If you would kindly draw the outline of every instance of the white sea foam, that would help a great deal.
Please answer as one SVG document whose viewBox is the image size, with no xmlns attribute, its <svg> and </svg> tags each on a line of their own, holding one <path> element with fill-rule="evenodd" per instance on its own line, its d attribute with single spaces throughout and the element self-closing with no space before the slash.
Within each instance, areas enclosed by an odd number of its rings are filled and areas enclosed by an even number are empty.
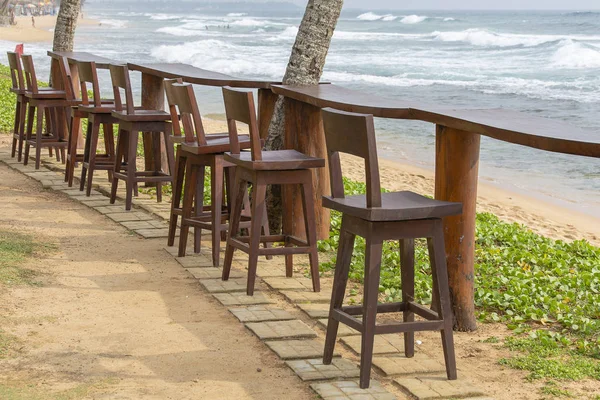
<svg viewBox="0 0 600 400">
<path fill-rule="evenodd" d="M 116 29 L 121 28 L 125 28 L 127 25 L 129 21 L 125 20 L 105 19 L 103 19 L 98 22 L 102 25 L 106 25 L 111 26 L 111 27 Z"/>
<path fill-rule="evenodd" d="M 384 16 L 380 19 L 383 21 L 393 21 L 397 19 L 399 17 L 389 14 Z"/>
<path fill-rule="evenodd" d="M 294 26 L 288 26 L 281 32 L 275 36 L 269 37 L 271 38 L 266 39 L 266 41 L 273 42 L 294 40 L 297 35 L 298 31 L 298 27 Z"/>
<path fill-rule="evenodd" d="M 183 26 L 169 27 L 163 27 L 156 30 L 156 32 L 164 33 L 169 34 L 175 36 L 185 37 L 200 36 L 204 34 L 205 32 L 201 30 L 191 28 L 184 25 Z"/>
<path fill-rule="evenodd" d="M 455 21 L 455 18 L 449 17 L 447 17 L 442 20 L 445 22 Z"/>
<path fill-rule="evenodd" d="M 360 15 L 356 17 L 357 19 L 365 21 L 375 21 L 379 20 L 384 21 L 393 21 L 397 19 L 398 17 L 391 14 L 380 15 L 372 12 L 368 12 Z"/>
<path fill-rule="evenodd" d="M 410 15 L 403 17 L 400 21 L 401 23 L 406 24 L 415 24 L 420 23 L 428 19 L 428 17 L 426 16 Z"/>
<path fill-rule="evenodd" d="M 461 31 L 455 31 L 441 32 L 437 31 L 432 33 L 433 39 L 446 42 L 463 42 L 478 46 L 501 47 L 524 46 L 528 47 L 533 46 L 537 46 L 541 44 L 560 40 L 560 36 L 546 35 L 534 35 L 512 34 L 496 33 L 481 29 L 474 28 Z"/>
<path fill-rule="evenodd" d="M 146 16 L 148 16 L 153 20 L 172 20 L 181 19 L 182 17 L 177 15 L 165 14 L 146 14 Z"/>
<path fill-rule="evenodd" d="M 248 14 L 246 13 L 228 13 L 227 16 L 230 17 L 240 17 L 245 16 Z"/>
<path fill-rule="evenodd" d="M 553 55 L 551 59 L 553 66 L 565 68 L 600 68 L 600 48 L 593 46 L 580 43 L 570 40 L 561 41 L 561 46 Z"/>
</svg>

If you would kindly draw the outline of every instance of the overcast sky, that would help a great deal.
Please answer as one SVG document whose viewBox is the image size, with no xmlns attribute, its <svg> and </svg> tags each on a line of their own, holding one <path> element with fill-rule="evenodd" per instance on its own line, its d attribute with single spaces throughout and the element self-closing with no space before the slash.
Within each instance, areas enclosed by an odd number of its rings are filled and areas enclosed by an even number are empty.
<svg viewBox="0 0 600 400">
<path fill-rule="evenodd" d="M 354 8 L 369 9 L 374 8 L 419 10 L 423 9 L 491 9 L 512 10 L 533 9 L 537 10 L 550 9 L 573 10 L 600 9 L 600 0 L 504 0 L 500 1 L 496 0 L 367 0 L 344 0 L 344 8 Z M 299 0 L 293 1 L 298 4 L 305 5 L 307 1 Z"/>
</svg>

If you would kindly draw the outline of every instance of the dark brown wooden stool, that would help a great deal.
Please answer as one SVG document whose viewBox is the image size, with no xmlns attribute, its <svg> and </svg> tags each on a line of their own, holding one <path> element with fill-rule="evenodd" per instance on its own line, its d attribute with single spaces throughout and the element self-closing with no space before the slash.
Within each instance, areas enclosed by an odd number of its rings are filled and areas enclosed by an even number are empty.
<svg viewBox="0 0 600 400">
<path fill-rule="evenodd" d="M 171 183 L 174 168 L 173 149 L 170 138 L 171 132 L 170 114 L 161 110 L 147 110 L 134 107 L 133 97 L 127 65 L 110 65 L 110 70 L 115 102 L 115 110 L 110 114 L 119 122 L 119 132 L 114 167 L 110 203 L 115 203 L 119 179 L 126 181 L 126 210 L 130 210 L 135 186 L 140 182 L 156 183 L 157 193 L 157 201 L 162 201 L 162 183 Z M 137 171 L 136 165 L 138 137 L 140 132 L 151 132 L 153 136 L 153 151 L 154 171 Z M 164 140 L 169 171 L 162 171 L 161 162 L 160 135 Z M 120 89 L 124 91 L 125 97 L 125 104 L 122 100 Z"/>
<path fill-rule="evenodd" d="M 174 178 L 173 191 L 171 201 L 171 211 L 169 223 L 168 241 L 167 242 L 168 246 L 173 246 L 175 240 L 178 217 L 182 215 L 182 206 L 183 178 L 185 175 L 185 167 L 188 153 L 182 152 L 180 144 L 185 141 L 186 137 L 182 135 L 181 120 L 178 110 L 177 102 L 173 87 L 174 83 L 184 83 L 180 77 L 176 79 L 165 79 L 164 86 L 168 105 L 172 123 L 172 131 L 171 140 L 176 148 L 175 157 Z M 204 173 L 198 173 L 197 176 L 198 181 L 196 185 L 196 195 L 194 199 L 194 216 L 196 208 L 203 212 L 211 212 L 211 205 L 203 205 L 204 177 Z M 201 243 L 201 227 L 196 225 L 194 228 L 194 252 L 199 254 Z M 218 133 L 207 136 L 207 138 L 218 138 L 223 137 L 228 138 L 228 133 Z M 226 241 L 226 232 L 223 230 L 222 239 L 224 234 Z"/>
<path fill-rule="evenodd" d="M 233 201 L 222 279 L 228 280 L 232 262 L 234 249 L 239 249 L 249 254 L 247 294 L 253 295 L 258 255 L 285 255 L 286 275 L 291 278 L 293 271 L 293 254 L 309 254 L 313 288 L 315 292 L 320 291 L 315 215 L 313 202 L 312 168 L 322 168 L 326 162 L 322 159 L 311 157 L 294 150 L 262 151 L 253 96 L 253 92 L 224 87 L 223 92 L 231 146 L 231 152 L 225 154 L 224 160 L 236 165 L 235 183 L 232 195 Z M 301 185 L 304 210 L 304 218 L 307 237 L 307 241 L 289 235 L 285 232 L 281 235 L 260 234 L 266 218 L 265 198 L 267 185 L 287 185 L 297 184 Z M 243 199 L 249 183 L 252 184 L 251 224 L 248 236 L 240 236 L 239 231 Z M 236 122 L 247 124 L 250 130 L 251 152 L 240 152 Z M 279 242 L 284 243 L 286 247 L 259 248 L 260 242 L 271 243 Z"/>
<path fill-rule="evenodd" d="M 226 175 L 231 175 L 232 164 L 224 161 L 223 152 L 230 149 L 230 141 L 229 137 L 205 135 L 201 118 L 192 85 L 188 84 L 172 84 L 171 89 L 175 104 L 179 111 L 185 135 L 185 140 L 181 145 L 178 171 L 186 171 L 185 186 L 183 197 L 182 216 L 179 246 L 179 257 L 185 256 L 189 226 L 199 228 L 196 233 L 203 229 L 209 229 L 212 234 L 212 257 L 214 267 L 219 266 L 221 233 L 228 228 L 227 221 L 229 214 L 227 208 L 223 206 L 224 195 L 223 184 Z M 210 168 L 211 174 L 211 205 L 210 210 L 205 210 L 203 204 L 204 174 L 206 166 Z M 182 172 L 175 177 L 174 193 L 181 197 L 182 187 L 184 179 Z M 239 136 L 239 143 L 242 148 L 249 148 L 250 140 L 247 135 Z M 180 200 L 174 197 L 174 204 Z M 182 164 L 185 160 L 185 170 Z"/>
<path fill-rule="evenodd" d="M 62 154 L 62 161 L 65 162 L 65 152 L 68 141 L 68 110 L 77 103 L 72 86 L 70 72 L 67 61 L 64 57 L 59 60 L 60 75 L 64 85 L 64 91 L 53 88 L 39 88 L 32 57 L 31 55 L 23 55 L 22 60 L 27 89 L 25 95 L 28 99 L 29 111 L 25 141 L 25 149 L 24 164 L 28 165 L 30 147 L 36 147 L 36 169 L 39 169 L 41 161 L 41 149 L 45 147 L 50 149 L 54 148 L 57 152 L 57 160 Z M 33 132 L 34 115 L 37 115 L 35 136 Z M 45 116 L 47 133 L 45 135 L 43 131 Z"/>
<path fill-rule="evenodd" d="M 360 388 L 369 387 L 375 334 L 404 332 L 405 357 L 414 357 L 414 331 L 440 330 L 441 334 L 448 379 L 457 379 L 452 328 L 453 324 L 447 272 L 442 218 L 462 213 L 462 204 L 435 200 L 407 191 L 388 193 L 381 193 L 373 116 L 323 109 L 322 113 L 330 168 L 332 197 L 323 196 L 323 206 L 343 213 L 323 362 L 330 365 L 333 356 L 339 321 L 361 332 Z M 378 299 L 383 240 L 400 240 L 402 291 L 403 302 L 378 305 Z M 414 302 L 414 238 L 427 238 L 434 289 L 434 311 Z M 366 253 L 364 279 L 364 298 L 362 306 L 342 306 L 356 234 L 366 239 Z M 365 159 L 367 194 L 345 197 L 339 152 L 349 154 Z M 376 324 L 376 313 L 403 312 L 403 323 Z M 414 321 L 414 313 L 427 321 Z M 358 319 L 355 315 L 362 315 L 362 320 Z"/>
<path fill-rule="evenodd" d="M 7 52 L 12 84 L 10 91 L 16 95 L 16 104 L 11 155 L 13 159 L 17 154 L 19 163 L 21 161 L 22 157 L 23 144 L 25 136 L 25 130 L 26 112 L 28 105 L 28 98 L 25 96 L 26 88 L 24 79 L 20 54 L 13 52 Z"/>
<path fill-rule="evenodd" d="M 88 118 L 88 134 L 86 135 L 80 183 L 80 190 L 86 189 L 86 195 L 90 196 L 94 172 L 96 169 L 108 171 L 108 178 L 112 183 L 112 173 L 114 169 L 115 150 L 113 125 L 119 121 L 110 114 L 115 110 L 114 100 L 102 100 L 100 92 L 97 70 L 95 62 L 78 62 L 78 67 L 82 97 L 82 102 L 77 108 L 77 113 L 73 120 L 69 148 L 73 155 L 71 166 L 71 172 L 77 157 L 77 137 L 82 118 Z M 105 154 L 97 154 L 97 150 L 101 124 L 103 128 Z M 93 103 L 90 103 L 88 92 L 88 84 L 91 84 Z"/>
</svg>

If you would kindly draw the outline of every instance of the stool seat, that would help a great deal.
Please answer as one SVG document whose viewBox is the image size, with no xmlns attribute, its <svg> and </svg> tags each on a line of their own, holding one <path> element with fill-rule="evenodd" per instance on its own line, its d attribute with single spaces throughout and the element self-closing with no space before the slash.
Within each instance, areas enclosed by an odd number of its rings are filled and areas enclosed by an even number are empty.
<svg viewBox="0 0 600 400">
<path fill-rule="evenodd" d="M 206 134 L 205 136 L 207 141 L 208 140 L 220 138 L 229 138 L 229 134 L 227 133 L 216 133 L 212 134 Z M 181 135 L 171 135 L 171 140 L 173 144 L 177 144 L 184 143 L 186 139 L 185 136 Z"/>
<path fill-rule="evenodd" d="M 25 96 L 32 99 L 66 99 L 67 95 L 65 91 L 52 88 L 39 88 L 38 93 L 34 93 L 30 91 L 25 91 Z"/>
<path fill-rule="evenodd" d="M 182 143 L 181 147 L 182 151 L 194 154 L 206 154 L 223 153 L 230 150 L 231 146 L 229 137 L 222 137 L 210 138 L 210 136 L 206 136 L 207 145 L 199 145 L 196 143 Z M 250 148 L 251 142 L 248 135 L 238 135 L 239 144 L 241 149 L 246 149 Z"/>
<path fill-rule="evenodd" d="M 401 192 L 382 193 L 381 199 L 382 201 L 381 207 L 367 207 L 367 200 L 365 195 L 348 196 L 344 198 L 335 198 L 328 196 L 323 196 L 323 206 L 350 215 L 369 221 L 401 221 L 422 219 L 439 218 L 454 215 L 458 215 L 462 213 L 462 204 L 458 203 L 435 200 L 409 191 L 399 191 Z"/>
<path fill-rule="evenodd" d="M 13 93 L 17 95 L 23 95 L 27 92 L 26 91 L 25 89 L 14 88 L 12 87 L 9 89 L 11 93 Z"/>
<path fill-rule="evenodd" d="M 225 153 L 225 160 L 244 168 L 255 170 L 295 170 L 315 168 L 321 168 L 325 166 L 325 160 L 320 158 L 311 157 L 295 150 L 277 150 L 273 151 L 266 151 L 262 153 L 262 160 L 253 161 L 251 153 L 247 152 L 238 154 Z"/>
<path fill-rule="evenodd" d="M 142 110 L 136 109 L 134 113 L 128 113 L 124 111 L 112 111 L 112 116 L 117 119 L 122 121 L 133 122 L 161 122 L 170 120 L 170 114 L 164 111 L 158 110 Z"/>
</svg>

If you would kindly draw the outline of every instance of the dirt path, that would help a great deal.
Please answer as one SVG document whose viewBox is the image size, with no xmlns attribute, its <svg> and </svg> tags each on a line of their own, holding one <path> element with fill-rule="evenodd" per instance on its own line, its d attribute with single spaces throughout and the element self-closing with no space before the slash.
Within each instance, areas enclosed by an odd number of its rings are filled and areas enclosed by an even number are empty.
<svg viewBox="0 0 600 400">
<path fill-rule="evenodd" d="M 199 284 L 164 251 L 162 239 L 141 240 L 94 211 L 55 192 L 44 192 L 38 183 L 0 164 L 0 229 L 17 229 L 56 244 L 57 251 L 44 260 L 34 259 L 27 267 L 43 272 L 39 279 L 41 285 L 0 289 L 1 328 L 16 336 L 21 347 L 16 353 L 0 360 L 0 398 L 29 399 L 58 399 L 57 392 L 69 399 L 312 399 L 316 397 L 283 363 L 240 324 L 219 304 L 199 288 Z"/>
</svg>

